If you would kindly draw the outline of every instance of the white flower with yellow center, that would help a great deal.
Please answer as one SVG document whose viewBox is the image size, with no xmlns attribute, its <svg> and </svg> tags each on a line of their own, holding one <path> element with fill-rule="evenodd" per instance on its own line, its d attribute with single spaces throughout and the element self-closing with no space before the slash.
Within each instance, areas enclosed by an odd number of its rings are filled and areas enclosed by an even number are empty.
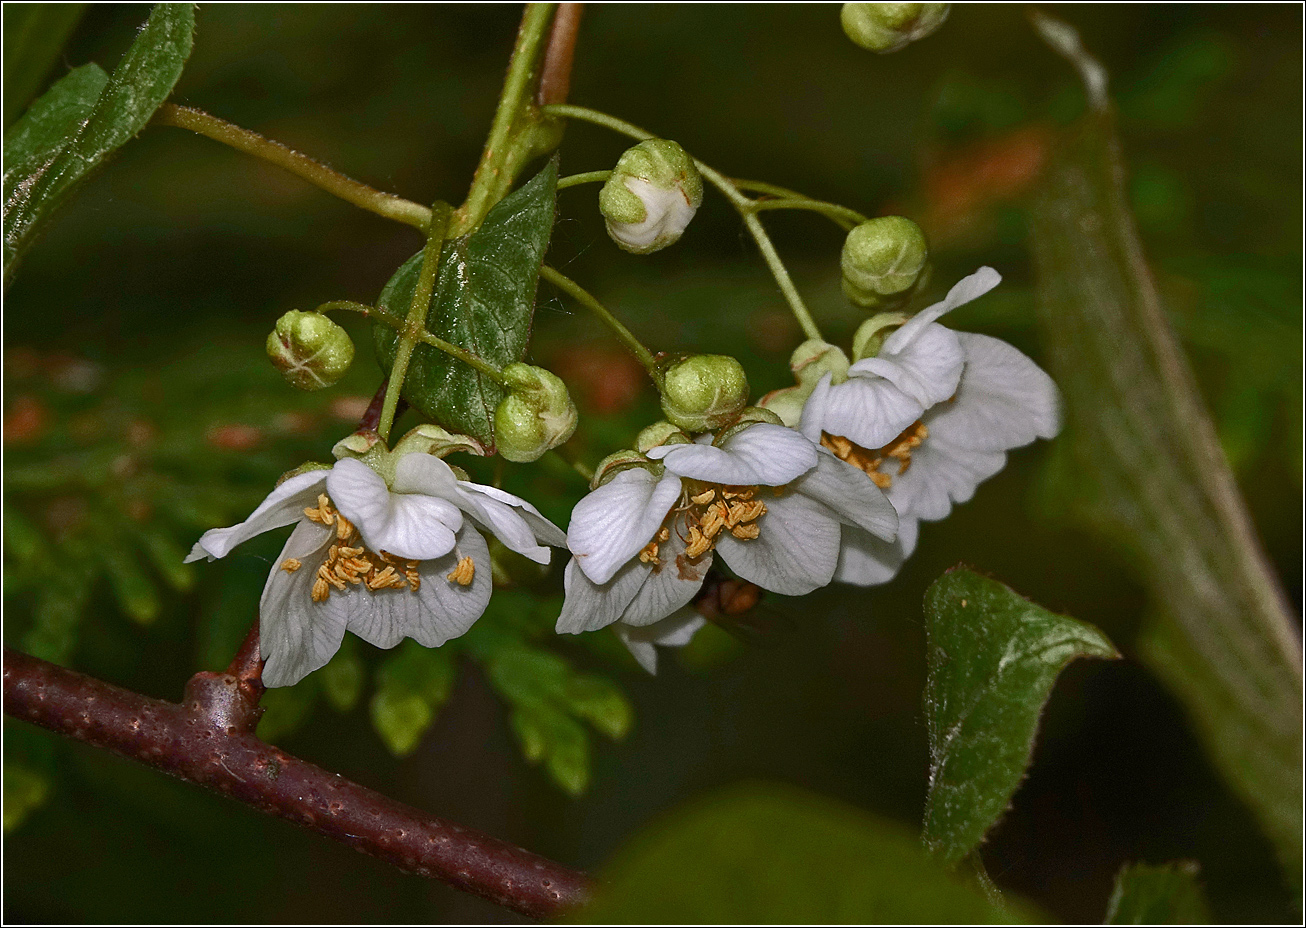
<svg viewBox="0 0 1306 928">
<path fill-rule="evenodd" d="M 985 267 L 956 284 L 943 301 L 918 313 L 885 339 L 877 354 L 854 362 L 842 384 L 824 376 L 805 404 L 799 428 L 810 439 L 858 469 L 884 491 L 900 516 L 899 536 L 890 544 L 856 530 L 848 531 L 835 579 L 864 586 L 890 580 L 915 548 L 919 522 L 946 518 L 954 504 L 968 502 L 981 482 L 998 473 L 1005 464 L 1007 451 L 1058 434 L 1061 422 L 1058 390 L 1048 375 L 1021 352 L 997 338 L 949 330 L 936 321 L 946 313 L 988 292 L 1002 280 L 995 270 Z"/>
<path fill-rule="evenodd" d="M 565 546 L 565 535 L 527 502 L 505 492 L 458 478 L 449 464 L 429 453 L 409 453 L 398 458 L 390 484 L 362 461 L 347 457 L 328 469 L 315 470 L 285 479 L 242 524 L 205 532 L 186 560 L 223 558 L 238 544 L 267 531 L 297 522 L 269 577 L 260 600 L 260 644 L 265 663 L 262 676 L 265 686 L 289 686 L 327 663 L 339 648 L 346 629 L 379 648 L 392 648 L 407 636 L 430 648 L 464 634 L 484 611 L 491 595 L 491 563 L 486 541 L 478 529 L 492 533 L 510 549 L 542 564 L 551 560 L 548 545 Z"/>
<path fill-rule="evenodd" d="M 727 429 L 714 445 L 712 435 L 700 436 L 695 442 L 660 445 L 649 450 L 646 457 L 662 465 L 634 466 L 622 471 L 581 500 L 573 511 L 566 542 L 573 555 L 565 574 L 566 597 L 556 630 L 561 633 L 593 631 L 616 622 L 635 628 L 653 625 L 686 605 L 700 587 L 716 552 L 737 575 L 767 590 L 787 595 L 801 595 L 830 583 L 838 561 L 842 531 L 852 527 L 884 541 L 893 539 L 898 519 L 882 492 L 852 467 L 823 452 L 797 432 L 768 421 Z"/>
</svg>

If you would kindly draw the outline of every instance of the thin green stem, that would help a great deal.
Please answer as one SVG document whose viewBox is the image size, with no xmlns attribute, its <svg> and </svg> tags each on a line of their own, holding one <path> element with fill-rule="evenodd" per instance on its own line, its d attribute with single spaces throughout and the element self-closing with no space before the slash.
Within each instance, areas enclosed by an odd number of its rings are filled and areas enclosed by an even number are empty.
<svg viewBox="0 0 1306 928">
<path fill-rule="evenodd" d="M 594 474 L 593 470 L 578 460 L 570 459 L 556 450 L 550 450 L 547 455 L 555 459 L 564 469 L 574 472 L 588 482 L 592 481 Z"/>
<path fill-rule="evenodd" d="M 788 303 L 792 312 L 808 339 L 821 340 L 822 336 L 819 330 L 757 215 L 748 211 L 743 218 L 746 226 L 753 237 Z"/>
<path fill-rule="evenodd" d="M 501 371 L 486 361 L 466 350 L 431 333 L 424 328 L 417 335 L 418 340 L 447 354 L 467 364 L 479 372 L 504 385 L 508 385 L 508 381 Z M 323 313 L 335 310 L 344 310 L 357 312 L 375 319 L 397 331 L 403 332 L 407 325 L 406 320 L 392 314 L 383 309 L 351 301 L 331 301 L 317 306 L 315 311 Z"/>
<path fill-rule="evenodd" d="M 809 339 L 821 339 L 820 332 L 756 213 L 757 201 L 745 196 L 729 178 L 695 158 L 695 163 L 701 175 L 720 191 L 739 212 L 756 243 L 800 326 Z M 544 115 L 582 120 L 640 140 L 654 138 L 652 134 L 637 126 L 596 110 L 572 105 L 555 105 L 542 108 Z"/>
<path fill-rule="evenodd" d="M 606 182 L 615 173 L 611 170 L 601 170 L 571 175 L 558 180 L 556 187 L 558 191 L 574 186 L 598 182 Z"/>
<path fill-rule="evenodd" d="M 425 322 L 438 274 L 440 256 L 451 211 L 447 204 L 438 201 L 434 205 L 421 267 L 409 311 L 400 335 L 383 403 L 378 432 L 382 440 L 388 442 L 400 394 L 412 353 L 425 327 Z"/>
<path fill-rule="evenodd" d="M 450 238 L 465 235 L 479 226 L 491 207 L 506 195 L 520 169 L 536 151 L 535 134 L 541 128 L 540 111 L 532 101 L 532 81 L 547 40 L 550 22 L 556 3 L 531 3 L 526 7 L 490 132 L 465 203 L 453 215 Z"/>
<path fill-rule="evenodd" d="M 282 144 L 197 109 L 164 103 L 152 119 L 153 124 L 187 129 L 285 169 L 329 193 L 363 209 L 425 231 L 431 217 L 431 210 L 422 205 L 376 189 L 339 173 L 315 160 Z"/>
<path fill-rule="evenodd" d="M 854 210 L 829 202 L 812 200 L 805 197 L 754 201 L 751 209 L 755 212 L 770 210 L 805 210 L 819 213 L 830 219 L 846 231 L 850 231 L 863 222 L 868 221 L 866 217 Z"/>
<path fill-rule="evenodd" d="M 655 360 L 651 352 L 618 320 L 593 296 L 574 281 L 552 268 L 546 265 L 541 267 L 540 274 L 546 280 L 592 311 L 640 361 L 656 384 L 661 384 Z"/>
</svg>

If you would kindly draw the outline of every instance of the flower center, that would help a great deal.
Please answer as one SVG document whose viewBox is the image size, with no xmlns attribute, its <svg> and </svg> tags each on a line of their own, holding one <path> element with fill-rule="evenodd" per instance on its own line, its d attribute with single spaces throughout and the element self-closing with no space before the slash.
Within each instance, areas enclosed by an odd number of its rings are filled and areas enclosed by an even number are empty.
<svg viewBox="0 0 1306 928">
<path fill-rule="evenodd" d="M 333 507 L 328 497 L 323 493 L 318 499 L 318 506 L 304 509 L 304 516 L 314 523 L 335 528 L 335 543 L 330 546 L 323 562 L 317 569 L 311 595 L 313 602 L 323 602 L 328 598 L 332 589 L 343 592 L 351 585 L 360 586 L 371 593 L 389 589 L 418 591 L 422 580 L 417 572 L 418 561 L 396 557 L 384 551 L 374 552 L 365 546 L 356 527 Z M 447 579 L 463 586 L 470 584 L 474 575 L 474 566 L 470 557 L 464 557 Z M 280 565 L 282 570 L 292 574 L 304 565 L 298 558 L 288 558 Z"/>
<path fill-rule="evenodd" d="M 888 490 L 892 485 L 893 477 L 903 475 L 910 468 L 912 451 L 920 446 L 929 435 L 928 429 L 922 421 L 918 420 L 882 448 L 873 450 L 867 449 L 844 437 L 823 432 L 820 443 L 837 457 L 864 472 L 881 490 Z M 893 459 L 898 465 L 896 473 L 885 472 L 879 468 Z"/>
<path fill-rule="evenodd" d="M 685 552 L 676 559 L 683 575 L 685 566 L 680 560 L 694 561 L 713 549 L 720 534 L 725 531 L 742 540 L 756 539 L 761 531 L 758 521 L 768 511 L 765 502 L 753 498 L 759 488 L 753 487 L 706 484 L 696 481 L 686 481 L 686 487 L 677 506 L 672 509 L 666 522 L 639 554 L 640 562 L 652 564 L 655 569 L 660 568 L 659 546 L 669 540 L 673 528 L 686 544 Z"/>
</svg>

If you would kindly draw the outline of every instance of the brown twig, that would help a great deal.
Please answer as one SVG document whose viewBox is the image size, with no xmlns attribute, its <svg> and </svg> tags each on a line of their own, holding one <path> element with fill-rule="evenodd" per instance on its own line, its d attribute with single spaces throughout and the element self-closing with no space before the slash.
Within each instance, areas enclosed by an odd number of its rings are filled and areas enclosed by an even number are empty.
<svg viewBox="0 0 1306 928">
<path fill-rule="evenodd" d="M 560 3 L 554 16 L 549 40 L 541 70 L 536 98 L 537 105 L 542 106 L 565 103 L 568 95 L 577 36 L 584 5 L 580 3 Z"/>
<path fill-rule="evenodd" d="M 290 755 L 257 739 L 252 730 L 258 714 L 238 673 L 199 673 L 188 683 L 182 704 L 155 700 L 6 648 L 4 652 L 4 711 L 11 716 L 132 759 L 300 825 L 411 872 L 430 877 L 534 918 L 555 917 L 585 901 L 590 885 L 583 874 L 509 844 L 437 818 Z M 257 630 L 253 630 L 240 653 L 257 655 Z M 237 664 L 248 670 L 249 662 L 238 656 Z"/>
</svg>

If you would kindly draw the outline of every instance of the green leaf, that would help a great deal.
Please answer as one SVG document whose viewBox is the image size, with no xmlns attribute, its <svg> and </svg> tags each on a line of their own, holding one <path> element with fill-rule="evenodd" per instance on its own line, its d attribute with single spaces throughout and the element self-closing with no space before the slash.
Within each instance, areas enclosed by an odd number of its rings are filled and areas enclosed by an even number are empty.
<svg viewBox="0 0 1306 928">
<path fill-rule="evenodd" d="M 561 696 L 571 713 L 590 722 L 599 732 L 614 740 L 622 739 L 629 731 L 633 722 L 633 710 L 626 696 L 614 683 L 603 677 L 588 675 L 577 675 L 570 678 L 564 685 Z"/>
<path fill-rule="evenodd" d="M 46 77 L 59 59 L 62 49 L 84 12 L 86 3 L 8 3 L 3 8 L 3 118 L 6 128 L 42 87 Z"/>
<path fill-rule="evenodd" d="M 125 614 L 133 621 L 141 625 L 150 625 L 157 619 L 160 609 L 160 600 L 154 584 L 147 576 L 132 552 L 107 546 L 101 553 L 102 561 L 114 595 Z"/>
<path fill-rule="evenodd" d="M 34 656 L 58 664 L 67 664 L 75 647 L 83 610 L 89 598 L 94 571 L 83 564 L 80 569 L 70 569 L 64 577 L 50 578 L 38 589 L 34 609 L 34 625 L 23 638 L 24 649 Z"/>
<path fill-rule="evenodd" d="M 453 648 L 426 648 L 409 639 L 401 643 L 383 663 L 377 673 L 377 691 L 369 706 L 374 727 L 393 754 L 403 757 L 416 749 L 421 739 L 450 695 L 457 673 Z"/>
<path fill-rule="evenodd" d="M 19 763 L 6 760 L 3 765 L 3 829 L 7 833 L 18 827 L 31 813 L 44 804 L 49 792 L 49 781 L 45 776 Z"/>
<path fill-rule="evenodd" d="M 17 184 L 32 177 L 51 159 L 89 116 L 109 80 L 108 75 L 97 65 L 92 63 L 74 69 L 62 78 L 28 110 L 24 117 L 4 135 L 4 200 L 9 201 Z"/>
<path fill-rule="evenodd" d="M 171 92 L 191 51 L 194 22 L 194 4 L 156 4 L 147 22 L 110 78 L 84 122 L 42 166 L 10 187 L 10 178 L 4 179 L 7 191 L 3 209 L 4 231 L 4 280 L 10 280 L 18 260 L 59 204 L 111 154 L 142 129 Z"/>
<path fill-rule="evenodd" d="M 557 165 L 555 158 L 538 174 L 491 209 L 481 227 L 466 237 L 445 242 L 427 324 L 428 331 L 501 368 L 523 358 L 529 341 L 539 269 L 547 247 L 554 217 Z M 403 397 L 425 416 L 454 431 L 465 433 L 492 447 L 494 411 L 504 394 L 499 384 L 428 345 L 416 345 L 402 391 Z M 421 252 L 405 263 L 389 281 L 378 299 L 378 306 L 403 319 L 409 312 L 421 265 Z M 396 331 L 378 324 L 373 329 L 374 346 L 381 366 L 388 371 L 395 360 L 398 338 Z"/>
<path fill-rule="evenodd" d="M 927 858 L 915 836 L 900 825 L 874 817 L 856 808 L 791 787 L 769 784 L 745 784 L 708 796 L 668 815 L 632 840 L 602 871 L 596 900 L 580 915 L 588 923 L 696 924 L 984 923 L 1005 920 L 976 887 L 944 872 Z M 1010 917 L 1033 921 L 1042 920 L 1027 906 L 1012 899 Z"/>
<path fill-rule="evenodd" d="M 266 691 L 260 703 L 264 713 L 259 722 L 256 733 L 259 738 L 269 743 L 276 743 L 299 728 L 309 717 L 318 696 L 318 688 L 314 683 L 315 678 L 311 677 L 297 685 L 273 688 Z"/>
<path fill-rule="evenodd" d="M 187 552 L 171 534 L 154 527 L 145 527 L 138 530 L 137 536 L 146 556 L 159 574 L 172 589 L 182 593 L 188 592 L 194 587 L 195 575 L 194 565 L 184 562 Z"/>
<path fill-rule="evenodd" d="M 1200 868 L 1197 862 L 1185 860 L 1162 865 L 1128 864 L 1118 873 L 1108 907 L 1105 924 L 1210 924 L 1211 917 L 1202 888 L 1198 880 Z"/>
<path fill-rule="evenodd" d="M 1033 604 L 1003 584 L 959 568 L 945 574 L 928 589 L 925 599 L 928 671 L 925 699 L 931 758 L 930 784 L 925 813 L 924 842 L 943 861 L 954 864 L 973 850 L 1005 811 L 1029 764 L 1041 711 L 1062 668 L 1076 657 L 1119 658 L 1115 648 L 1095 627 Z"/>
<path fill-rule="evenodd" d="M 318 676 L 325 696 L 334 709 L 339 712 L 348 712 L 356 705 L 361 695 L 364 681 L 364 667 L 359 654 L 358 639 L 350 635 L 346 635 L 339 650 L 321 670 Z"/>
<path fill-rule="evenodd" d="M 588 789 L 590 774 L 590 754 L 589 737 L 582 725 L 557 706 L 547 702 L 520 702 L 515 705 L 510 716 L 510 724 L 521 745 L 524 757 L 531 763 L 543 762 L 546 773 L 557 786 L 573 797 L 579 797 Z"/>
</svg>

